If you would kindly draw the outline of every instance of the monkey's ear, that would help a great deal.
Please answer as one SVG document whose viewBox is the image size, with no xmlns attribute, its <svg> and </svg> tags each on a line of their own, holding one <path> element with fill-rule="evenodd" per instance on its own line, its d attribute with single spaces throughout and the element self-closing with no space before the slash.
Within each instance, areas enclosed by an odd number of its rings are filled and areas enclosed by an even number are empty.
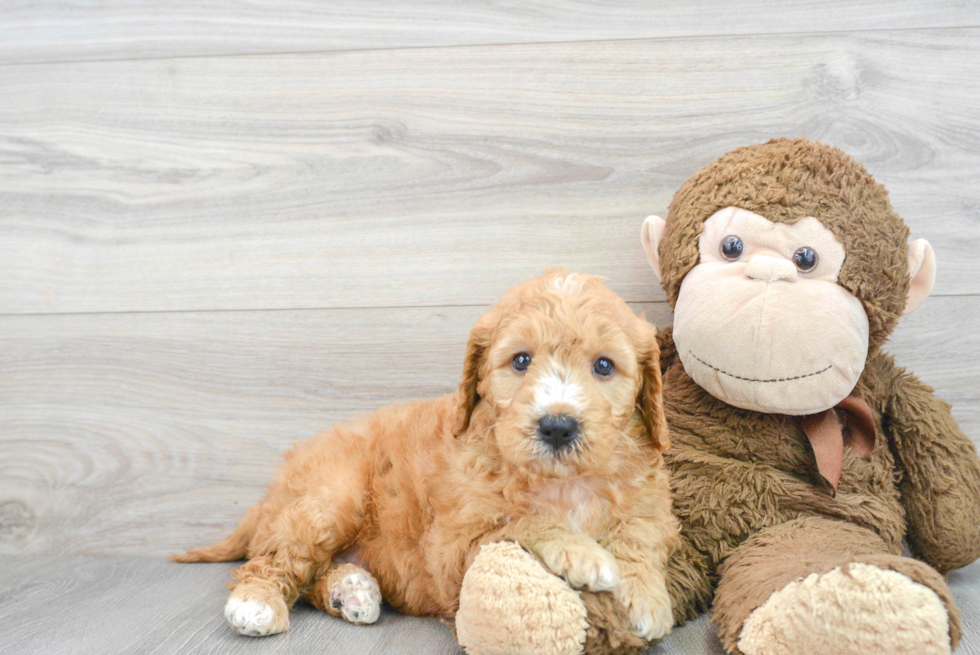
<svg viewBox="0 0 980 655">
<path fill-rule="evenodd" d="M 910 285 L 903 314 L 908 314 L 915 310 L 930 294 L 934 286 L 936 271 L 936 261 L 934 252 L 930 244 L 924 239 L 919 239 L 909 244 L 908 253 L 908 258 Z"/>
<path fill-rule="evenodd" d="M 462 374 L 456 397 L 457 409 L 453 429 L 454 435 L 458 437 L 467 430 L 473 410 L 480 399 L 477 390 L 479 379 L 479 371 L 485 358 L 491 342 L 492 328 L 494 321 L 489 313 L 480 318 L 471 331 L 467 345 Z"/>
<path fill-rule="evenodd" d="M 641 229 L 641 240 L 649 262 L 659 280 L 662 280 L 660 265 L 660 260 L 658 250 L 659 244 L 663 236 L 665 228 L 665 220 L 655 215 L 651 215 L 646 218 Z"/>
</svg>

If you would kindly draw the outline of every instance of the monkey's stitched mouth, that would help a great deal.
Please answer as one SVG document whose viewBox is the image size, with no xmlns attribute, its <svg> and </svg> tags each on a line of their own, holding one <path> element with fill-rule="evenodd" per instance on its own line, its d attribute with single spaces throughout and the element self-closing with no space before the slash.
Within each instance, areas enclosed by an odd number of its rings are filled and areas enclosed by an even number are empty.
<svg viewBox="0 0 980 655">
<path fill-rule="evenodd" d="M 831 364 L 823 369 L 809 373 L 790 377 L 767 379 L 760 379 L 744 377 L 727 372 L 705 361 L 689 350 L 690 355 L 699 362 L 718 372 L 731 378 L 746 381 L 766 383 L 792 381 L 815 376 L 823 373 L 831 369 L 833 365 Z"/>
</svg>

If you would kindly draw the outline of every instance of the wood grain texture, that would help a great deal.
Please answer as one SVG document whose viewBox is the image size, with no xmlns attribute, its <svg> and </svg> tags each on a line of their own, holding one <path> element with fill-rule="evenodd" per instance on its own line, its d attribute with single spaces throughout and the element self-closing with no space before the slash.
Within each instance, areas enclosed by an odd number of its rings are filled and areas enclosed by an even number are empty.
<svg viewBox="0 0 980 655">
<path fill-rule="evenodd" d="M 475 307 L 433 308 L 23 316 L 0 317 L 0 552 L 87 555 L 159 555 L 215 541 L 226 535 L 271 479 L 282 451 L 291 443 L 386 404 L 450 393 L 456 386 L 468 331 L 483 309 Z M 920 311 L 906 318 L 890 348 L 901 364 L 909 367 L 954 405 L 954 414 L 974 440 L 980 437 L 980 331 L 949 329 L 950 324 L 980 325 L 980 297 L 932 298 Z M 665 303 L 637 306 L 662 326 L 671 322 Z"/>
<path fill-rule="evenodd" d="M 41 4 L 22 0 L 4 3 L 0 9 L 0 63 L 11 63 L 299 52 L 386 48 L 722 35 L 980 26 L 980 8 L 975 2 L 951 0 L 924 2 L 912 0 L 830 0 L 820 3 L 804 0 L 726 2 L 717 0 L 643 2 L 620 0 L 588 3 L 569 0 L 524 3 L 439 0 L 333 0 L 327 3 L 308 0 L 256 3 L 215 0 L 134 3 L 117 0 L 94 3 L 81 0 L 57 0 Z"/>
<path fill-rule="evenodd" d="M 0 651 L 4 654 L 44 653 L 48 655 L 214 654 L 367 655 L 462 655 L 449 628 L 432 619 L 408 617 L 385 607 L 378 624 L 357 627 L 300 603 L 293 613 L 289 632 L 268 638 L 247 638 L 236 635 L 225 623 L 221 611 L 228 593 L 224 585 L 232 564 L 179 565 L 157 559 L 129 557 L 80 557 L 0 556 Z M 958 655 L 980 655 L 980 588 L 974 582 L 980 575 L 980 563 L 950 574 L 949 583 L 962 614 L 965 629 Z M 650 655 L 724 655 L 707 614 L 675 630 L 663 642 L 648 651 Z"/>
<path fill-rule="evenodd" d="M 794 35 L 484 47 L 0 67 L 0 307 L 0 313 L 98 312 L 325 307 L 480 305 L 494 301 L 499 282 L 510 286 L 555 263 L 608 276 L 614 289 L 633 302 L 663 298 L 645 263 L 637 234 L 644 215 L 664 211 L 673 193 L 697 168 L 734 147 L 781 135 L 814 137 L 846 148 L 891 189 L 894 204 L 915 233 L 932 241 L 940 260 L 938 295 L 979 293 L 973 255 L 980 238 L 980 78 L 980 29 Z"/>
<path fill-rule="evenodd" d="M 270 638 L 248 638 L 237 635 L 227 624 L 221 612 L 228 593 L 225 583 L 233 566 L 229 564 L 180 565 L 157 558 L 7 558 L 0 558 L 4 574 L 0 579 L 0 653 L 18 654 L 83 655 L 158 655 L 211 653 L 224 655 L 273 654 L 314 654 L 413 655 L 417 654 L 456 655 L 462 652 L 448 627 L 433 619 L 410 617 L 385 608 L 379 621 L 371 626 L 356 626 L 301 603 L 292 614 L 290 631 Z"/>
</svg>

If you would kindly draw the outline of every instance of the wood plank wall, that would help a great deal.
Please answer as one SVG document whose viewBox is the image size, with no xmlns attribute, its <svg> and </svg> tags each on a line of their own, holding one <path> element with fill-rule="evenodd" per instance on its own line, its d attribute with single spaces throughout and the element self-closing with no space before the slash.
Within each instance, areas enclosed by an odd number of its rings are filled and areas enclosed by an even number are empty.
<svg viewBox="0 0 980 655">
<path fill-rule="evenodd" d="M 447 393 L 455 386 L 467 331 L 481 311 L 512 285 L 554 265 L 608 276 L 610 286 L 662 326 L 672 318 L 639 247 L 638 230 L 645 215 L 664 212 L 675 189 L 699 167 L 731 148 L 777 136 L 806 136 L 844 147 L 889 187 L 894 205 L 914 232 L 934 244 L 941 269 L 933 298 L 903 322 L 889 349 L 947 398 L 969 435 L 980 439 L 980 286 L 974 273 L 980 225 L 980 4 L 968 2 L 777 2 L 616 3 L 337 2 L 286 1 L 265 7 L 215 0 L 191 3 L 9 3 L 0 8 L 0 552 L 59 554 L 160 554 L 221 537 L 261 494 L 284 447 L 338 421 L 399 400 Z"/>
</svg>

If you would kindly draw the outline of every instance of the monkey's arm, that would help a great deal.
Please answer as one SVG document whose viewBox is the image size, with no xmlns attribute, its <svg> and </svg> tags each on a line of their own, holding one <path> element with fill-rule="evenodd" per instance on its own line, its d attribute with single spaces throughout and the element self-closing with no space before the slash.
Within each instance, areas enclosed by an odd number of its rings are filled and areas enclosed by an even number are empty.
<svg viewBox="0 0 980 655">
<path fill-rule="evenodd" d="M 709 571 L 708 558 L 694 548 L 682 532 L 679 543 L 668 562 L 666 572 L 666 582 L 668 591 L 671 597 L 675 625 L 680 625 L 709 610 L 713 594 L 713 584 Z"/>
<path fill-rule="evenodd" d="M 883 424 L 904 474 L 899 485 L 907 513 L 909 545 L 913 553 L 943 573 L 966 565 L 980 557 L 980 463 L 975 446 L 959 427 L 950 411 L 950 405 L 935 396 L 932 389 L 902 368 L 895 366 L 890 357 L 881 355 L 876 360 L 889 392 L 884 408 Z"/>
</svg>

